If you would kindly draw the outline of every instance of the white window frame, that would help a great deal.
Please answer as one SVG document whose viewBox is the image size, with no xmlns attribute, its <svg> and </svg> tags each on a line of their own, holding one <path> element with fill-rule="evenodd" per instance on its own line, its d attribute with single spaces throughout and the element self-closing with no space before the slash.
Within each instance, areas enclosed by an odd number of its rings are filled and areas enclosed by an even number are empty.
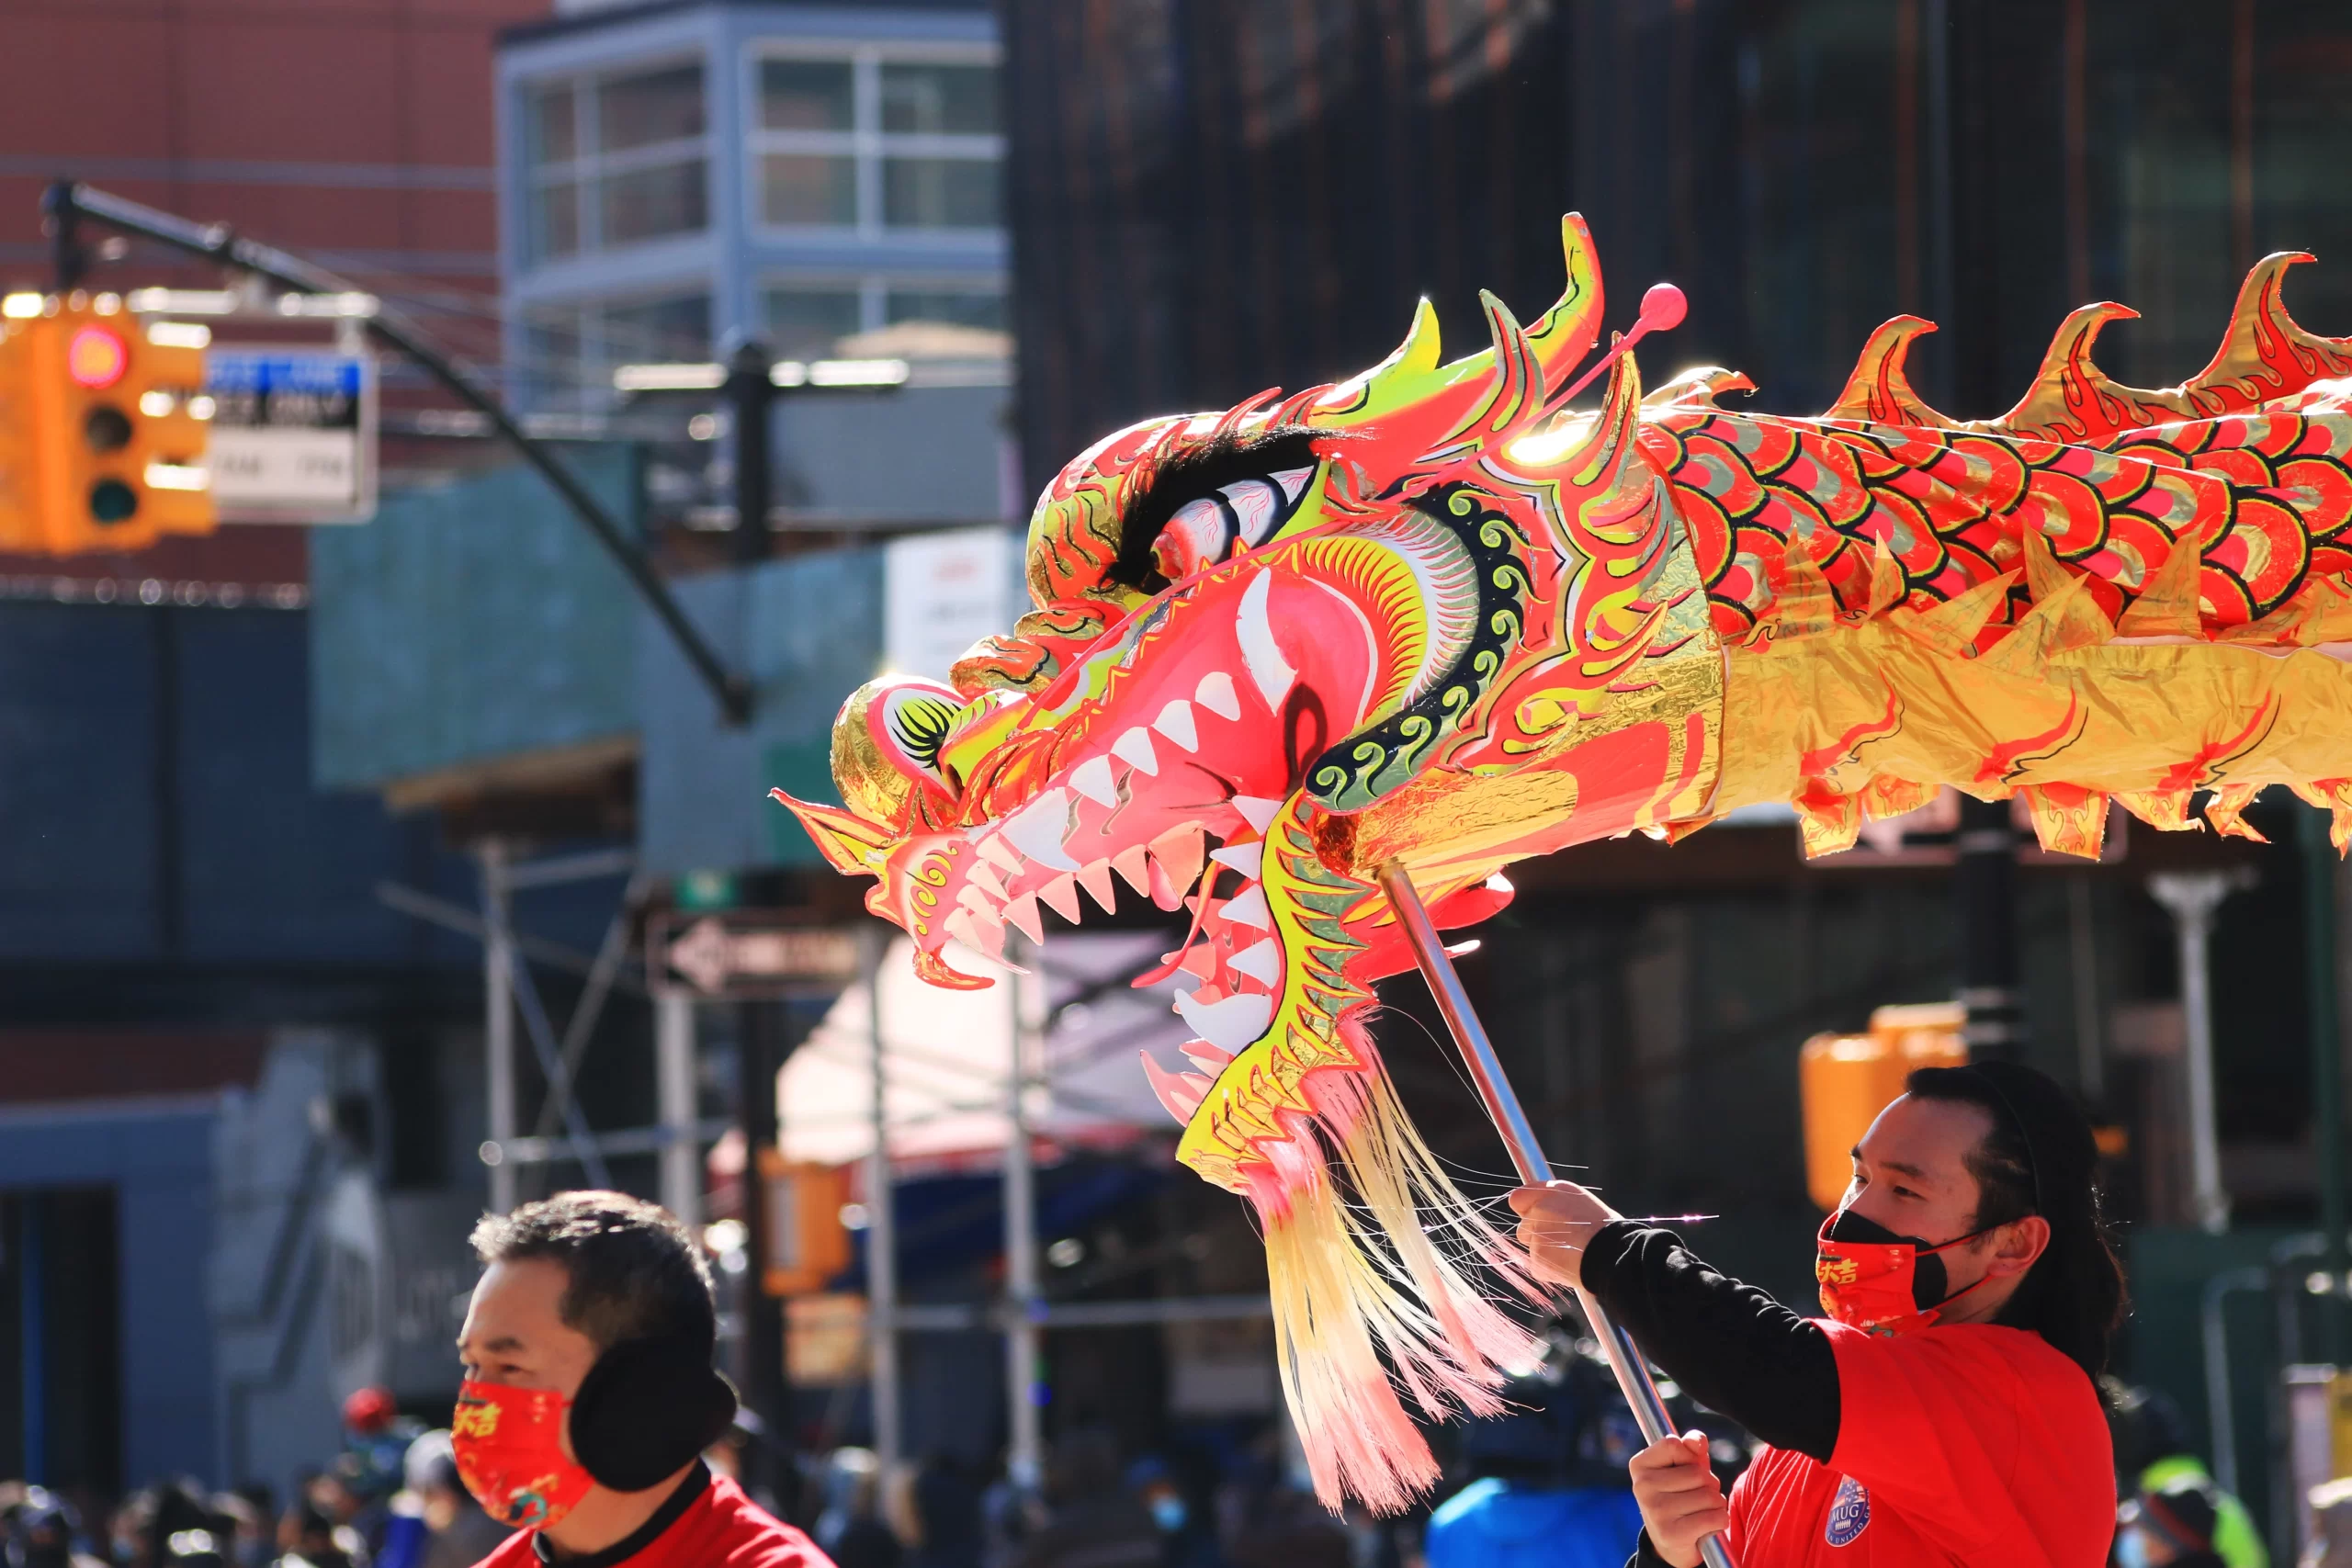
<svg viewBox="0 0 2352 1568">
<path fill-rule="evenodd" d="M 685 233 L 708 232 L 712 218 L 708 184 L 712 164 L 714 108 L 710 64 L 700 51 L 689 51 L 651 56 L 626 63 L 519 81 L 525 139 L 526 251 L 531 265 L 539 266 L 675 239 Z M 595 96 L 607 82 L 656 73 L 687 64 L 701 67 L 705 132 L 698 137 L 675 139 L 606 154 L 602 149 Z M 699 163 L 705 183 L 705 221 L 702 229 L 608 244 L 603 233 L 602 186 L 605 178 L 688 162 Z M 537 105 L 545 95 L 569 88 L 575 143 L 573 158 L 558 163 L 541 162 L 530 143 L 537 132 Z M 567 253 L 547 252 L 539 226 L 541 193 L 558 184 L 569 184 L 574 191 L 577 245 Z"/>
<path fill-rule="evenodd" d="M 1000 47 L 985 43 L 876 43 L 848 40 L 764 39 L 745 46 L 743 64 L 745 209 L 752 231 L 767 237 L 854 238 L 862 242 L 934 236 L 959 239 L 1001 231 L 1001 223 L 967 227 L 891 227 L 883 223 L 883 164 L 890 155 L 955 159 L 994 164 L 1002 176 L 1006 138 L 1001 134 L 885 132 L 881 128 L 881 71 L 886 64 L 1002 65 Z M 856 215 L 852 224 L 781 224 L 769 221 L 763 209 L 763 158 L 772 152 L 854 159 Z M 792 60 L 852 65 L 853 125 L 850 130 L 774 130 L 763 126 L 763 65 L 770 60 Z"/>
</svg>

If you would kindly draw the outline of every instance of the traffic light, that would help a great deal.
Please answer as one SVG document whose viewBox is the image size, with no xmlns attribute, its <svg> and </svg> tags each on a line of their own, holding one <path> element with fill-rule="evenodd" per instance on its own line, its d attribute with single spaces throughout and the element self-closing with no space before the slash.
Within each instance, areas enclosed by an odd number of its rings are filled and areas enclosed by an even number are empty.
<svg viewBox="0 0 2352 1568">
<path fill-rule="evenodd" d="M 217 521 L 205 459 L 211 401 L 203 389 L 207 327 L 174 322 L 144 322 L 124 310 L 115 295 L 64 297 L 15 294 L 0 299 L 0 548 L 51 555 L 143 549 L 165 534 L 209 534 Z"/>
<path fill-rule="evenodd" d="M 1880 1007 L 1871 1013 L 1869 1033 L 1858 1035 L 1817 1034 L 1804 1043 L 1800 1053 L 1800 1085 L 1808 1193 L 1824 1211 L 1835 1209 L 1849 1182 L 1850 1151 L 1881 1111 L 1903 1093 L 1905 1077 L 1917 1067 L 1964 1066 L 1969 1056 L 1961 1031 L 1965 1010 L 1952 1002 Z"/>
</svg>

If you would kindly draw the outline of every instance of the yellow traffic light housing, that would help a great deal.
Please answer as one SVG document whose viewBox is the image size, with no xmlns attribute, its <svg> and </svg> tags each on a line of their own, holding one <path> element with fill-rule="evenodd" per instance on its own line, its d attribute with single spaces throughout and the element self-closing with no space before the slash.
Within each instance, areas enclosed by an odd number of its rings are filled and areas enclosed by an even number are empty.
<svg viewBox="0 0 2352 1568">
<path fill-rule="evenodd" d="M 19 294 L 0 300 L 0 548 L 51 555 L 142 549 L 165 534 L 209 534 L 217 521 L 205 459 L 209 402 L 203 390 L 207 328 L 170 322 L 141 323 L 112 295 L 50 297 Z"/>
<path fill-rule="evenodd" d="M 1883 1110 L 1902 1094 L 1908 1073 L 1921 1067 L 1962 1066 L 1970 1059 L 1962 1032 L 1965 1011 L 1956 1003 L 1933 1003 L 1880 1007 L 1871 1015 L 1869 1032 L 1858 1035 L 1818 1034 L 1806 1041 L 1800 1053 L 1800 1085 L 1808 1194 L 1818 1208 L 1835 1210 L 1849 1182 L 1850 1151 Z"/>
</svg>

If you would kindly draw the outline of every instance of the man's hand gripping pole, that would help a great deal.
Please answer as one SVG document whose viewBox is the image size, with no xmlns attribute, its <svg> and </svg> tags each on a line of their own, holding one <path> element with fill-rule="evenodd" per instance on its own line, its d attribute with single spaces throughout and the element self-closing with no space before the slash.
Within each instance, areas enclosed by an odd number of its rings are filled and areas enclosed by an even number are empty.
<svg viewBox="0 0 2352 1568">
<path fill-rule="evenodd" d="M 1502 1134 L 1522 1182 L 1538 1187 L 1553 1178 L 1532 1128 L 1401 860 L 1382 866 L 1379 878 L 1494 1124 Z M 1674 1435 L 1668 1413 L 1638 1348 L 1588 1291 L 1578 1288 L 1575 1294 L 1648 1444 Z M 1718 1535 L 1703 1538 L 1700 1546 L 1707 1568 L 1736 1568 Z"/>
</svg>

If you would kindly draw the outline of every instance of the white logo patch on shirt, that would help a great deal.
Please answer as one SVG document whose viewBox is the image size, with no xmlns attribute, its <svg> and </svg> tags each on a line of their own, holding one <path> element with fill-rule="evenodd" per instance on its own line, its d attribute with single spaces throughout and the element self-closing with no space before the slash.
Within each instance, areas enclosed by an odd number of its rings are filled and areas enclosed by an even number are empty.
<svg viewBox="0 0 2352 1568">
<path fill-rule="evenodd" d="M 1825 1531 L 1825 1540 L 1832 1548 L 1849 1545 L 1861 1535 L 1870 1522 L 1870 1500 L 1867 1489 L 1850 1476 L 1842 1479 L 1834 1498 Z"/>
</svg>

